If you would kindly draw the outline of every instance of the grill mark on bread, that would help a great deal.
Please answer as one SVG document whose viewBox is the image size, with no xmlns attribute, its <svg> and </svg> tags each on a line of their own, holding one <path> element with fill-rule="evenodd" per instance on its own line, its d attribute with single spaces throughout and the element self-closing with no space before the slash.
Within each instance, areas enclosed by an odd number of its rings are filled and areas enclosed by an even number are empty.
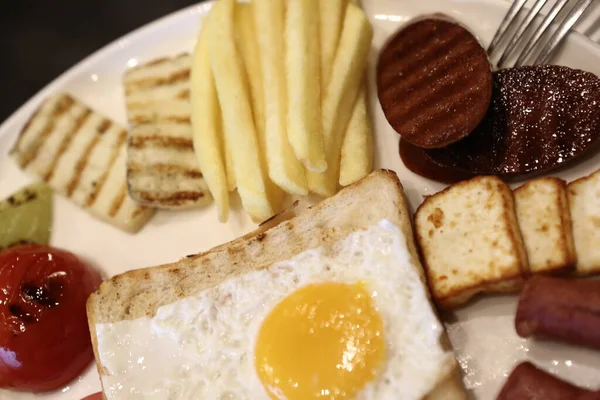
<svg viewBox="0 0 600 400">
<path fill-rule="evenodd" d="M 127 89 L 131 92 L 133 90 L 139 90 L 153 88 L 170 85 L 188 80 L 190 75 L 190 68 L 184 68 L 184 69 L 174 72 L 169 75 L 165 77 L 156 77 L 144 78 L 126 82 Z"/>
<path fill-rule="evenodd" d="M 128 164 L 128 173 L 135 173 L 150 172 L 171 175 L 179 175 L 184 176 L 190 178 L 202 178 L 203 176 L 200 170 L 187 168 L 180 165 L 175 164 L 171 164 L 159 163 L 147 165 L 141 165 L 138 163 L 130 161 Z"/>
<path fill-rule="evenodd" d="M 14 154 L 12 153 L 18 152 L 21 142 L 26 131 L 30 128 L 32 121 L 34 121 L 38 116 L 42 109 L 46 104 L 49 100 L 45 100 L 45 102 L 40 105 L 34 112 L 27 121 L 20 132 L 16 142 L 12 149 L 10 150 L 9 154 Z"/>
<path fill-rule="evenodd" d="M 134 219 L 138 217 L 141 214 L 150 210 L 152 209 L 146 206 L 138 205 L 133 211 L 131 215 L 131 218 Z"/>
<path fill-rule="evenodd" d="M 94 189 L 88 196 L 86 202 L 86 206 L 90 207 L 93 205 L 101 191 L 112 167 L 116 161 L 118 157 L 122 147 L 127 137 L 127 131 L 122 130 L 119 135 L 118 139 L 114 147 L 113 152 L 106 168 L 104 172 L 101 176 L 96 182 Z"/>
<path fill-rule="evenodd" d="M 130 71 L 135 71 L 141 69 L 145 69 L 150 66 L 155 66 L 165 62 L 170 61 L 174 59 L 176 60 L 184 57 L 188 57 L 189 55 L 190 54 L 184 52 L 179 54 L 173 58 L 167 57 L 161 57 L 145 63 L 140 65 L 138 65 L 130 69 Z"/>
<path fill-rule="evenodd" d="M 145 202 L 152 203 L 157 202 L 163 203 L 167 203 L 171 205 L 179 205 L 191 200 L 193 201 L 205 197 L 205 193 L 198 191 L 179 191 L 171 193 L 165 196 L 160 194 L 155 193 L 146 191 L 139 191 L 138 196 Z"/>
<path fill-rule="evenodd" d="M 182 91 L 175 96 L 176 99 L 188 100 L 190 97 L 190 90 L 188 89 Z"/>
<path fill-rule="evenodd" d="M 119 191 L 117 195 L 114 199 L 109 210 L 109 216 L 111 217 L 115 217 L 123 204 L 127 195 L 127 188 L 125 184 L 124 184 Z"/>
<path fill-rule="evenodd" d="M 30 163 L 36 159 L 40 148 L 41 148 L 50 135 L 54 132 L 54 128 L 56 124 L 56 120 L 73 106 L 75 102 L 71 96 L 65 95 L 58 100 L 45 125 L 41 132 L 36 139 L 34 143 L 25 151 L 24 150 L 25 156 L 20 161 L 20 166 L 25 169 Z"/>
<path fill-rule="evenodd" d="M 183 150 L 193 151 L 193 143 L 192 139 L 177 137 L 154 135 L 148 135 L 144 136 L 140 135 L 141 136 L 134 136 L 129 139 L 129 144 L 130 148 L 141 149 L 149 147 L 170 148 L 182 151 Z"/>
<path fill-rule="evenodd" d="M 172 122 L 180 124 L 189 125 L 191 125 L 191 118 L 188 116 L 184 117 L 180 116 L 166 116 L 168 117 L 161 118 L 157 121 L 161 122 L 163 121 L 168 122 Z"/>
<path fill-rule="evenodd" d="M 137 111 L 138 115 L 133 118 L 129 118 L 130 122 L 136 119 L 134 118 L 145 117 L 149 119 L 155 120 L 157 116 L 154 110 L 155 105 L 153 101 L 136 100 L 132 101 L 127 101 L 126 106 L 130 115 L 132 111 Z M 190 93 L 189 89 L 185 89 L 180 92 L 169 98 L 162 99 L 162 101 L 173 100 L 189 100 Z M 131 93 L 127 94 L 131 96 Z"/>
<path fill-rule="evenodd" d="M 150 115 L 137 115 L 130 118 L 130 122 L 135 125 L 152 124 L 157 125 L 163 123 L 174 123 L 184 125 L 191 125 L 191 118 L 186 116 L 177 116 L 173 115 L 167 116 L 157 116 L 155 113 Z"/>
<path fill-rule="evenodd" d="M 112 122 L 108 120 L 104 119 L 100 123 L 96 129 L 96 134 L 87 146 L 75 166 L 74 174 L 71 179 L 66 188 L 66 195 L 70 198 L 79 185 L 82 173 L 87 165 L 89 158 L 93 150 L 98 143 L 102 135 L 109 129 L 112 124 Z"/>
<path fill-rule="evenodd" d="M 48 170 L 43 179 L 47 182 L 51 180 L 54 174 L 57 165 L 60 160 L 64 154 L 71 144 L 74 137 L 80 132 L 82 127 L 90 116 L 92 115 L 92 111 L 88 108 L 86 108 L 82 115 L 77 118 L 74 125 L 70 131 L 66 134 L 61 143 L 59 147 L 58 151 L 53 160 Z"/>
<path fill-rule="evenodd" d="M 133 70 L 141 69 L 150 66 L 155 66 L 170 60 L 169 57 L 163 57 L 156 59 L 145 64 L 136 66 Z"/>
</svg>

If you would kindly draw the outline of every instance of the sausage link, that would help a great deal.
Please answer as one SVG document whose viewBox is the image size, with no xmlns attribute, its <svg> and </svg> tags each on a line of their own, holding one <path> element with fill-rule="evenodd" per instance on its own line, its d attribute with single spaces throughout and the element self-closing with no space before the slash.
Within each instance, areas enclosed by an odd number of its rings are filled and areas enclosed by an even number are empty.
<svg viewBox="0 0 600 400">
<path fill-rule="evenodd" d="M 538 275 L 531 278 L 526 282 L 519 301 L 515 322 L 516 332 L 522 337 L 537 337 L 560 340 L 570 343 L 600 349 L 600 280 L 585 280 L 563 279 Z"/>
<path fill-rule="evenodd" d="M 600 400 L 600 391 L 591 391 L 574 386 L 567 382 L 562 380 L 539 369 L 529 362 L 524 362 L 515 367 L 497 398 L 497 400 Z"/>
</svg>

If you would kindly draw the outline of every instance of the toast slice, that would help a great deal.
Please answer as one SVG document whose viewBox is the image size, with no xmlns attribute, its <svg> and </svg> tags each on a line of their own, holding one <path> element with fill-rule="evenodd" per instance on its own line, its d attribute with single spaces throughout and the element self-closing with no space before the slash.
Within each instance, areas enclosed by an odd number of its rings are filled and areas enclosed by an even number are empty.
<svg viewBox="0 0 600 400">
<path fill-rule="evenodd" d="M 91 296 L 87 305 L 89 324 L 99 372 L 102 377 L 108 371 L 99 363 L 96 328 L 97 324 L 101 324 L 154 316 L 160 306 L 169 304 L 214 286 L 234 276 L 267 267 L 275 262 L 289 259 L 303 251 L 323 245 L 330 245 L 356 230 L 365 229 L 385 218 L 398 226 L 405 235 L 412 262 L 424 279 L 413 237 L 409 213 L 404 199 L 402 187 L 395 173 L 383 170 L 377 171 L 360 181 L 342 190 L 336 195 L 310 208 L 295 218 L 286 220 L 267 230 L 262 229 L 213 249 L 168 265 L 128 272 L 104 282 L 96 293 Z M 426 399 L 466 399 L 465 390 L 461 382 L 457 364 L 452 356 L 447 374 L 438 377 L 438 385 Z M 445 336 L 443 337 L 444 346 L 450 346 Z"/>
<path fill-rule="evenodd" d="M 208 203 L 211 197 L 203 178 L 194 152 L 191 125 L 190 80 L 191 56 L 186 53 L 176 57 L 159 59 L 136 67 L 127 71 L 123 79 L 130 130 L 128 139 L 127 178 L 129 193 L 140 204 L 157 208 L 178 209 L 202 206 Z"/>
<path fill-rule="evenodd" d="M 59 94 L 48 99 L 41 105 L 25 126 L 10 153 L 20 167 L 44 180 L 55 190 L 98 218 L 129 232 L 136 232 L 155 214 L 153 209 L 137 205 L 127 194 L 125 161 L 126 157 L 125 144 L 127 133 L 123 127 L 94 111 L 69 94 Z"/>
<path fill-rule="evenodd" d="M 573 233 L 577 258 L 577 265 L 576 272 L 580 275 L 588 275 L 600 272 L 600 170 L 588 176 L 569 183 L 567 190 L 571 213 L 573 228 Z"/>
<path fill-rule="evenodd" d="M 520 233 L 511 189 L 497 177 L 489 176 L 480 176 L 469 180 L 460 182 L 426 199 L 418 209 L 415 215 L 416 236 L 422 252 L 424 265 L 433 298 L 437 305 L 444 309 L 454 308 L 465 303 L 479 292 L 509 292 L 518 290 L 522 284 L 524 274 L 527 270 L 527 255 Z"/>
<path fill-rule="evenodd" d="M 572 231 L 571 219 L 567 195 L 566 182 L 557 178 L 545 177 L 529 181 L 514 191 L 515 204 L 521 232 L 528 256 L 530 273 L 554 273 L 567 272 L 575 267 L 576 257 Z"/>
</svg>

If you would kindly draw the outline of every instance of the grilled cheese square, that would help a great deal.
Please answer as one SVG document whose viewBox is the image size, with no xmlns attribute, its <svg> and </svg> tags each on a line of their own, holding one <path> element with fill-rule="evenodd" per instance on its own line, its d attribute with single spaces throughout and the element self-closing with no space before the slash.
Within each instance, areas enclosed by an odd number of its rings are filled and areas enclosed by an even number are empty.
<svg viewBox="0 0 600 400">
<path fill-rule="evenodd" d="M 566 183 L 560 179 L 547 177 L 531 180 L 514 191 L 515 202 L 519 224 L 528 255 L 530 273 L 547 273 L 568 271 L 575 266 L 576 258 L 567 193 Z"/>
<path fill-rule="evenodd" d="M 191 112 L 190 95 L 190 77 L 191 58 L 187 53 L 177 57 L 160 59 L 134 68 L 125 73 L 124 82 L 128 119 L 130 126 L 129 138 L 127 142 L 128 153 L 127 162 L 127 181 L 130 195 L 140 204 L 160 208 L 177 209 L 201 206 L 209 203 L 210 195 L 194 154 L 190 116 Z"/>
<path fill-rule="evenodd" d="M 125 145 L 127 134 L 124 128 L 94 111 L 68 94 L 61 94 L 50 98 L 41 105 L 23 129 L 11 153 L 20 167 L 49 183 L 52 188 L 97 217 L 127 231 L 134 232 L 140 229 L 154 213 L 153 209 L 137 205 L 128 195 L 125 176 Z"/>
<path fill-rule="evenodd" d="M 518 225 L 514 205 L 513 194 L 509 187 L 497 177 L 481 176 L 457 184 L 426 199 L 415 214 L 416 236 L 422 252 L 425 268 L 433 299 L 441 308 L 450 309 L 465 303 L 476 294 L 482 292 L 508 292 L 517 290 L 522 286 L 523 274 L 527 267 L 527 258 Z"/>
<path fill-rule="evenodd" d="M 588 275 L 600 272 L 600 170 L 592 174 L 570 183 L 567 188 L 573 227 L 573 233 L 577 258 L 577 273 L 581 275 Z"/>
</svg>

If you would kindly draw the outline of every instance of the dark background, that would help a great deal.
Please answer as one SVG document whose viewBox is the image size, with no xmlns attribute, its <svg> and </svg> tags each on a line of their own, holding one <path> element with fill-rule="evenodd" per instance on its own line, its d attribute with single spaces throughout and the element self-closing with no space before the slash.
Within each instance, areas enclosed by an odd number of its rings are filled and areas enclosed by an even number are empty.
<svg viewBox="0 0 600 400">
<path fill-rule="evenodd" d="M 201 1 L 196 0 L 13 0 L 0 0 L 0 123 L 45 85 L 85 57 L 117 38 L 145 24 L 165 15 Z"/>
</svg>

